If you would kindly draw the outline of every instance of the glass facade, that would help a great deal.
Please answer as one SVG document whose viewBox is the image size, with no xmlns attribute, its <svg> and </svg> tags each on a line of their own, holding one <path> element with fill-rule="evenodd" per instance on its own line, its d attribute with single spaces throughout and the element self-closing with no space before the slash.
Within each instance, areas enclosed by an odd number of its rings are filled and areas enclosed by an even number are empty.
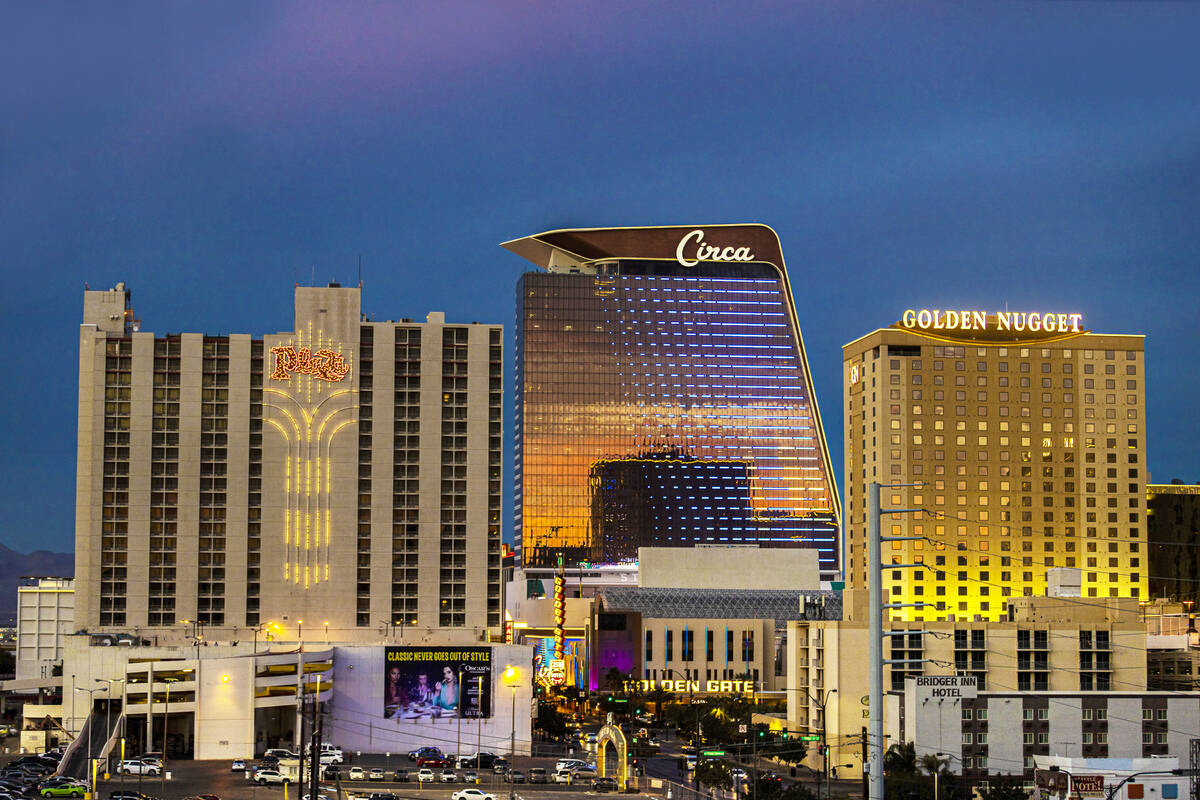
<svg viewBox="0 0 1200 800">
<path fill-rule="evenodd" d="M 782 270 L 769 263 L 702 263 L 687 267 L 675 261 L 617 259 L 572 270 L 525 273 L 518 284 L 515 530 L 521 561 L 527 566 L 552 566 L 561 552 L 566 560 L 608 563 L 635 559 L 638 545 L 679 546 L 737 544 L 818 548 L 823 573 L 838 569 L 838 510 L 819 421 L 810 393 L 805 358 Z"/>
</svg>

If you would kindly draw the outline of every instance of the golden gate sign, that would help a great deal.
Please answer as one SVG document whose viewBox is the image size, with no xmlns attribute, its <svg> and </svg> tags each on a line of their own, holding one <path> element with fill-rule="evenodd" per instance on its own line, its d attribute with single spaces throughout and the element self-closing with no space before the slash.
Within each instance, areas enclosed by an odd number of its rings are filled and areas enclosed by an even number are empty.
<svg viewBox="0 0 1200 800">
<path fill-rule="evenodd" d="M 755 691 L 756 685 L 755 681 L 732 680 L 709 680 L 705 681 L 691 680 L 638 680 L 634 681 L 625 681 L 623 688 L 627 691 L 636 691 L 647 692 L 659 689 L 668 692 L 681 693 L 686 692 L 697 693 L 702 691 L 708 693 L 718 693 L 749 694 Z"/>
<path fill-rule="evenodd" d="M 333 382 L 340 382 L 349 374 L 349 368 L 341 354 L 328 349 L 322 349 L 312 353 L 308 347 L 278 346 L 270 349 L 275 362 L 270 376 L 272 380 L 289 380 L 291 374 L 307 375 L 322 380 Z"/>
</svg>

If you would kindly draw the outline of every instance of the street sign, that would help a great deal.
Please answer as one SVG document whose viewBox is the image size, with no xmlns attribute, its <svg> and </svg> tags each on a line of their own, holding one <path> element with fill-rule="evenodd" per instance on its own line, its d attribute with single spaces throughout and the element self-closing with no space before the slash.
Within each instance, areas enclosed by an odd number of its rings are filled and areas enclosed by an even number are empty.
<svg viewBox="0 0 1200 800">
<path fill-rule="evenodd" d="M 799 736 L 800 741 L 820 741 L 822 737 L 818 734 L 804 734 Z"/>
<path fill-rule="evenodd" d="M 701 755 L 708 757 L 718 757 L 726 755 L 726 751 L 722 750 L 710 750 L 706 751 L 702 751 Z"/>
<path fill-rule="evenodd" d="M 747 733 L 748 731 L 748 726 L 745 724 L 739 724 L 738 729 L 739 733 Z"/>
</svg>

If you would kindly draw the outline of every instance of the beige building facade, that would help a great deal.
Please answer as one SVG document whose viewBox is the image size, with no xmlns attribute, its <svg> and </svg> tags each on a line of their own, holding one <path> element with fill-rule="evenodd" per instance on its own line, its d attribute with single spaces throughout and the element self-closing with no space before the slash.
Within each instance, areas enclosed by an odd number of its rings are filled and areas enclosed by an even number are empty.
<svg viewBox="0 0 1200 800">
<path fill-rule="evenodd" d="M 845 344 L 843 415 L 846 433 L 845 562 L 847 587 L 867 587 L 868 485 L 917 484 L 882 490 L 882 508 L 920 509 L 917 513 L 882 515 L 881 535 L 915 538 L 884 544 L 884 586 L 894 602 L 930 604 L 891 611 L 894 619 L 1002 619 L 1012 598 L 1046 593 L 1048 571 L 1060 566 L 1081 569 L 1083 597 L 1147 598 L 1145 384 L 1144 342 L 1142 336 L 1094 334 L 1080 314 L 906 310 L 896 324 Z M 917 568 L 886 570 L 888 564 L 923 564 Z"/>
<path fill-rule="evenodd" d="M 296 287 L 294 330 L 266 335 L 157 334 L 143 331 L 134 317 L 128 289 L 120 283 L 113 290 L 85 292 L 80 338 L 75 625 L 89 630 L 136 629 L 146 635 L 185 631 L 192 639 L 279 638 L 348 641 L 392 627 L 497 629 L 501 624 L 500 529 L 503 367 L 501 326 L 449 323 L 436 311 L 424 321 L 370 322 L 362 312 L 359 287 Z"/>
<path fill-rule="evenodd" d="M 931 742 L 928 720 L 932 719 L 941 744 L 926 751 L 952 753 L 982 765 L 982 776 L 988 775 L 987 716 L 966 718 L 962 704 L 933 703 L 946 718 L 937 729 L 938 718 L 929 707 L 912 711 L 912 679 L 918 676 L 973 676 L 979 700 L 964 701 L 968 708 L 1015 702 L 1020 726 L 1021 706 L 1057 708 L 1064 697 L 1077 707 L 1101 707 L 1112 698 L 1144 694 L 1147 683 L 1147 636 L 1137 600 L 1130 598 L 1019 597 L 1011 598 L 1003 621 L 885 621 L 884 659 L 902 662 L 884 665 L 885 728 L 895 741 L 915 741 L 920 749 Z M 787 673 L 788 729 L 825 734 L 831 749 L 831 763 L 860 763 L 862 732 L 868 725 L 869 671 L 864 664 L 869 642 L 867 591 L 851 590 L 844 592 L 841 621 L 792 621 L 787 625 Z M 1008 728 L 997 728 L 995 742 L 1006 746 L 1004 758 L 992 765 L 991 773 L 1018 774 L 1026 757 L 1045 752 L 1040 730 L 1031 730 L 1031 746 L 1022 752 L 1022 739 Z M 972 732 L 971 747 L 953 748 L 964 732 Z M 1087 748 L 1085 755 L 1108 755 L 1107 749 Z M 1077 730 L 1082 718 L 1078 712 L 1072 720 Z M 1016 762 L 1009 746 L 1015 742 Z M 1088 744 L 1104 744 L 1089 737 Z M 1075 736 L 1076 750 L 1083 739 Z"/>
</svg>

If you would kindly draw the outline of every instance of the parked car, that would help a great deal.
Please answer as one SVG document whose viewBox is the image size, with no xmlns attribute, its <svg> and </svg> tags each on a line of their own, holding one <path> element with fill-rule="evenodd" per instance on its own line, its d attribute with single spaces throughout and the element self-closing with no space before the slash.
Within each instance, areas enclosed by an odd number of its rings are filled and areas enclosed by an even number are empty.
<svg viewBox="0 0 1200 800">
<path fill-rule="evenodd" d="M 245 772 L 246 768 L 246 764 L 245 760 L 241 759 L 235 759 L 232 763 L 231 768 L 231 772 Z"/>
<path fill-rule="evenodd" d="M 417 774 L 417 779 L 419 783 L 434 782 L 436 778 L 434 771 L 428 768 L 421 768 Z"/>
<path fill-rule="evenodd" d="M 495 796 L 478 789 L 472 788 L 465 788 L 452 794 L 451 800 L 496 800 Z"/>
<path fill-rule="evenodd" d="M 290 783 L 290 779 L 277 770 L 261 769 L 256 772 L 254 780 L 260 785 L 281 785 Z"/>
<path fill-rule="evenodd" d="M 592 787 L 593 791 L 602 792 L 617 791 L 618 786 L 615 778 L 609 777 L 598 777 L 592 780 Z"/>
<path fill-rule="evenodd" d="M 339 765 L 343 763 L 343 756 L 340 750 L 336 751 L 332 750 L 321 751 L 319 755 L 319 763 L 323 765 L 335 764 Z"/>
<path fill-rule="evenodd" d="M 468 770 L 463 773 L 463 781 L 466 783 L 478 783 L 479 781 L 478 774 L 473 770 Z"/>
<path fill-rule="evenodd" d="M 439 778 L 440 782 L 445 783 L 454 783 L 458 781 L 458 775 L 454 770 L 447 768 L 441 771 Z"/>
<path fill-rule="evenodd" d="M 522 771 L 513 769 L 506 774 L 506 780 L 514 784 L 522 784 L 526 782 L 526 776 Z"/>
<path fill-rule="evenodd" d="M 366 772 L 361 766 L 352 766 L 349 771 L 348 778 L 353 781 L 361 781 L 366 779 Z"/>
<path fill-rule="evenodd" d="M 571 780 L 571 772 L 568 770 L 556 770 L 552 777 L 552 781 L 556 784 L 569 784 Z"/>
<path fill-rule="evenodd" d="M 448 768 L 452 766 L 452 762 L 444 757 L 428 755 L 418 758 L 417 763 L 419 767 L 442 768 Z"/>
<path fill-rule="evenodd" d="M 557 761 L 554 768 L 555 772 L 564 770 L 569 771 L 576 768 L 588 766 L 588 762 L 577 759 L 564 758 Z"/>
<path fill-rule="evenodd" d="M 335 780 L 340 777 L 341 773 L 340 765 L 336 764 L 323 765 L 321 772 L 325 780 Z"/>
<path fill-rule="evenodd" d="M 298 759 L 299 755 L 288 750 L 277 748 L 267 749 L 264 755 L 267 757 L 273 757 L 279 759 Z"/>
<path fill-rule="evenodd" d="M 398 800 L 397 796 L 391 792 L 373 792 L 368 796 L 367 800 Z"/>
<path fill-rule="evenodd" d="M 502 757 L 496 757 L 493 761 L 492 769 L 493 773 L 502 775 L 506 773 L 509 767 L 509 764 L 508 760 Z"/>
<path fill-rule="evenodd" d="M 397 769 L 394 773 L 393 778 L 395 782 L 408 782 L 410 778 L 408 770 L 404 769 Z"/>
<path fill-rule="evenodd" d="M 444 755 L 440 748 L 433 746 L 425 746 L 409 752 L 408 756 L 411 761 L 417 761 L 421 758 L 426 757 L 444 758 Z"/>
<path fill-rule="evenodd" d="M 139 759 L 122 761 L 119 771 L 124 774 L 157 775 L 161 773 L 161 764 L 157 764 Z"/>
<path fill-rule="evenodd" d="M 383 781 L 385 778 L 385 771 L 381 768 L 371 768 L 368 774 L 368 780 L 373 781 Z"/>
<path fill-rule="evenodd" d="M 109 800 L 155 800 L 149 796 L 135 790 L 113 790 L 108 795 Z"/>
<path fill-rule="evenodd" d="M 586 785 L 591 781 L 597 777 L 596 770 L 590 767 L 583 767 L 571 771 L 570 785 Z"/>
<path fill-rule="evenodd" d="M 77 782 L 68 782 L 49 786 L 42 788 L 39 793 L 43 797 L 81 797 L 88 792 L 88 785 Z"/>
<path fill-rule="evenodd" d="M 533 767 L 528 770 L 528 782 L 531 784 L 544 784 L 549 782 L 549 777 L 545 768 L 537 767 Z"/>
</svg>

